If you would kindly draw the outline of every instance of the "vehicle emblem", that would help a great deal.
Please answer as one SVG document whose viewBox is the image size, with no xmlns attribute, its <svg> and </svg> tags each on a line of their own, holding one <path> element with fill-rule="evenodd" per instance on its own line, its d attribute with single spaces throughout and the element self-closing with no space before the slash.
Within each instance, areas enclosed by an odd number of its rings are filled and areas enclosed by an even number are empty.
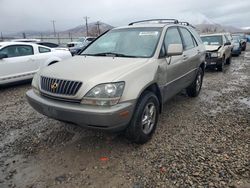
<svg viewBox="0 0 250 188">
<path fill-rule="evenodd" d="M 51 89 L 54 90 L 58 88 L 58 83 L 54 82 L 56 83 L 51 84 Z"/>
</svg>

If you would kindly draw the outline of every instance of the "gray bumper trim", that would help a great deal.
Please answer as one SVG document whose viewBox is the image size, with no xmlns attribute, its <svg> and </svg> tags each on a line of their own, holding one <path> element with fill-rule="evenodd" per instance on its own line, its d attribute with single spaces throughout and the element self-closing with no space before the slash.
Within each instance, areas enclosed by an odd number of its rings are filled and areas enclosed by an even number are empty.
<svg viewBox="0 0 250 188">
<path fill-rule="evenodd" d="M 36 110 L 40 113 L 47 116 L 55 119 L 72 123 L 82 126 L 86 127 L 116 131 L 124 129 L 127 126 L 131 119 L 135 104 L 135 102 L 131 102 L 121 103 L 111 107 L 103 107 L 89 106 L 81 104 L 77 104 L 66 102 L 58 101 L 41 96 L 33 92 L 33 90 L 29 90 L 26 94 L 29 104 Z M 127 116 L 121 116 L 120 113 L 125 111 L 129 112 Z"/>
</svg>

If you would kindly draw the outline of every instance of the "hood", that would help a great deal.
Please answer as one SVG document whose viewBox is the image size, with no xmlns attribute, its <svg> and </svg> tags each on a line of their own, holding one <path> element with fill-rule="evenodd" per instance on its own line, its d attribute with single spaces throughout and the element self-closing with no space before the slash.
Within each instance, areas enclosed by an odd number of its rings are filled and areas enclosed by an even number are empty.
<svg viewBox="0 0 250 188">
<path fill-rule="evenodd" d="M 206 51 L 213 52 L 214 51 L 218 51 L 221 47 L 221 45 L 205 45 L 205 47 Z"/>
<path fill-rule="evenodd" d="M 121 76 L 138 67 L 142 65 L 148 61 L 148 59 L 142 58 L 128 58 L 112 57 L 108 57 L 98 56 L 100 57 L 92 56 L 74 56 L 74 57 L 62 61 L 45 68 L 39 74 L 43 76 L 49 77 L 68 80 L 82 81 L 84 83 L 102 83 L 118 81 L 123 81 L 121 80 L 116 80 Z"/>
</svg>

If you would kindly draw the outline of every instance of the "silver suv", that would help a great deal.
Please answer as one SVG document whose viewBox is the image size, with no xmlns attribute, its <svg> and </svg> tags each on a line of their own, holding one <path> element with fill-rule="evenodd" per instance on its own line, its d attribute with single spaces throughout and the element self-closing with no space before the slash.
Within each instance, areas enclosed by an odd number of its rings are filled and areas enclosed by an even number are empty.
<svg viewBox="0 0 250 188">
<path fill-rule="evenodd" d="M 187 23 L 179 22 L 176 20 L 162 19 L 160 20 L 148 20 L 131 23 L 128 26 L 116 28 L 109 31 L 101 36 L 78 55 L 68 60 L 43 69 L 35 75 L 32 84 L 33 89 L 27 92 L 27 97 L 31 106 L 39 112 L 49 117 L 59 120 L 69 122 L 87 127 L 106 130 L 119 131 L 123 130 L 129 139 L 137 143 L 145 143 L 150 139 L 156 127 L 158 121 L 158 117 L 162 110 L 163 103 L 178 93 L 185 88 L 189 96 L 194 97 L 198 95 L 201 89 L 203 79 L 205 64 L 205 49 L 199 36 L 191 25 Z"/>
</svg>

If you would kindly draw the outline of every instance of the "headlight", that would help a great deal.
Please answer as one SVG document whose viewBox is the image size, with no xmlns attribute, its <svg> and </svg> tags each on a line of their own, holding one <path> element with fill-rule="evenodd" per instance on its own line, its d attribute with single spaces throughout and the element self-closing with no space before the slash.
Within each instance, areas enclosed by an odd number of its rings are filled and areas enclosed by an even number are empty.
<svg viewBox="0 0 250 188">
<path fill-rule="evenodd" d="M 39 85 L 38 81 L 39 83 L 39 77 L 38 73 L 36 73 L 33 78 L 32 81 L 32 85 L 31 83 L 33 91 L 38 94 L 39 94 L 39 88 L 38 90 L 39 86 L 38 83 Z"/>
<path fill-rule="evenodd" d="M 114 105 L 118 103 L 122 95 L 124 89 L 125 83 L 123 82 L 118 82 L 116 83 L 112 83 L 102 84 L 98 85 L 93 88 L 86 94 L 81 102 L 83 104 L 93 105 L 102 106 L 110 106 Z"/>
<path fill-rule="evenodd" d="M 219 53 L 217 52 L 213 52 L 212 54 L 211 52 L 211 57 L 214 58 L 219 56 Z"/>
</svg>

